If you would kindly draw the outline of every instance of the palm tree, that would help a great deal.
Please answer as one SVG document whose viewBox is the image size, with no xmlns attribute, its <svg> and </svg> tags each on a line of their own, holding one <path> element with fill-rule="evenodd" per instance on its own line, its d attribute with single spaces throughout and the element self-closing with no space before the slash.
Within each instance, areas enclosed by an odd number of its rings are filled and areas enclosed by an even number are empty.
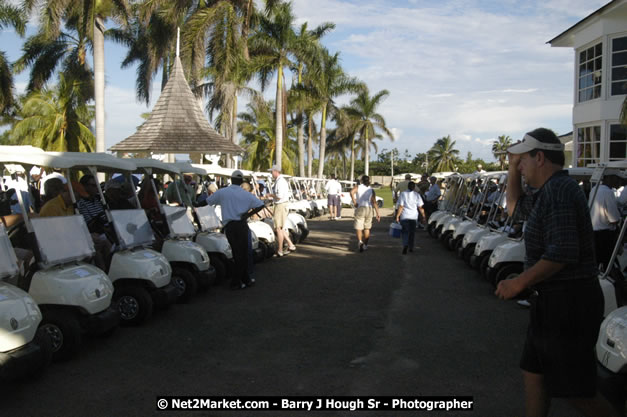
<svg viewBox="0 0 627 417">
<path fill-rule="evenodd" d="M 428 151 L 428 155 L 430 163 L 430 169 L 432 172 L 453 171 L 454 169 L 456 160 L 459 154 L 459 150 L 455 149 L 454 148 L 456 142 L 451 140 L 450 134 L 437 140 L 433 147 Z"/>
<path fill-rule="evenodd" d="M 317 177 L 322 178 L 324 167 L 326 144 L 326 124 L 329 111 L 334 108 L 334 98 L 340 95 L 351 92 L 358 92 L 365 88 L 364 84 L 353 77 L 347 76 L 339 64 L 339 52 L 331 56 L 327 50 L 323 50 L 321 61 L 312 66 L 311 84 L 304 87 L 309 90 L 308 94 L 320 103 L 320 111 L 322 112 L 320 133 L 319 156 L 319 163 Z"/>
<path fill-rule="evenodd" d="M 50 151 L 63 151 L 92 152 L 94 148 L 94 136 L 89 127 L 94 117 L 94 111 L 92 106 L 87 106 L 83 94 L 86 89 L 79 80 L 67 79 L 60 73 L 58 85 L 51 89 L 45 88 L 30 94 L 26 97 L 19 115 L 21 119 L 13 127 L 10 134 L 12 143 L 19 144 L 29 144 Z"/>
<path fill-rule="evenodd" d="M 297 38 L 292 26 L 295 18 L 292 12 L 291 3 L 279 3 L 274 7 L 269 9 L 260 20 L 258 30 L 250 39 L 249 46 L 251 55 L 260 59 L 263 63 L 259 68 L 259 74 L 262 90 L 264 90 L 271 76 L 275 73 L 277 74 L 276 96 L 276 109 L 277 113 L 275 130 L 277 153 L 276 165 L 283 166 L 281 150 L 283 146 L 284 133 L 283 129 L 284 123 L 283 116 L 286 103 L 284 103 L 284 68 L 293 66 L 294 52 L 297 48 Z"/>
<path fill-rule="evenodd" d="M 495 158 L 499 161 L 501 170 L 503 170 L 505 166 L 505 162 L 507 155 L 507 150 L 512 144 L 512 140 L 510 136 L 506 135 L 501 135 L 493 142 L 492 147 L 492 151 Z"/>
<path fill-rule="evenodd" d="M 81 2 L 76 2 L 72 0 L 24 0 L 24 8 L 29 14 L 37 5 L 40 12 L 40 34 L 48 41 L 54 40 L 60 35 L 62 26 L 67 25 L 76 29 L 79 34 L 80 43 L 83 43 L 85 38 L 91 41 L 94 65 L 94 93 L 96 117 L 96 150 L 103 153 L 105 149 L 104 110 L 104 90 L 105 86 L 104 73 L 104 44 L 105 22 L 109 17 L 125 25 L 130 10 L 127 0 L 85 0 Z"/>
<path fill-rule="evenodd" d="M 385 98 L 389 96 L 388 90 L 382 90 L 370 97 L 368 88 L 364 87 L 357 97 L 351 101 L 350 105 L 346 110 L 347 114 L 353 121 L 354 127 L 363 141 L 365 171 L 365 175 L 369 175 L 369 150 L 371 141 L 377 134 L 376 130 L 380 130 L 389 138 L 393 141 L 394 137 L 391 131 L 387 128 L 385 120 L 382 115 L 376 112 L 377 108 Z"/>
<path fill-rule="evenodd" d="M 297 49 L 295 53 L 297 60 L 297 66 L 293 69 L 296 74 L 296 80 L 298 85 L 303 84 L 303 74 L 305 65 L 309 65 L 313 59 L 317 57 L 321 51 L 319 43 L 320 38 L 336 26 L 332 23 L 325 23 L 310 32 L 307 28 L 309 23 L 305 22 L 301 26 L 299 31 L 296 36 Z M 304 108 L 306 107 L 308 99 L 305 97 L 298 97 L 296 101 L 296 106 L 298 113 L 296 120 L 298 125 L 297 136 L 299 155 L 299 176 L 305 177 L 304 153 L 305 155 L 304 142 Z"/>
<path fill-rule="evenodd" d="M 269 169 L 272 165 L 277 156 L 275 121 L 276 115 L 272 108 L 272 103 L 265 102 L 262 98 L 256 98 L 247 105 L 247 112 L 239 114 L 240 121 L 238 125 L 238 128 L 243 137 L 246 154 L 242 166 L 245 169 L 263 171 Z M 292 162 L 296 157 L 295 144 L 294 140 L 288 140 L 282 149 L 283 155 L 283 169 L 286 174 L 293 174 L 293 169 Z"/>
<path fill-rule="evenodd" d="M 14 101 L 13 96 L 13 76 L 11 69 L 4 52 L 0 50 L 0 114 L 5 114 L 12 105 Z M 20 36 L 24 35 L 26 19 L 21 11 L 16 7 L 10 4 L 7 4 L 5 0 L 0 0 L 0 30 L 8 26 L 12 26 Z"/>
</svg>

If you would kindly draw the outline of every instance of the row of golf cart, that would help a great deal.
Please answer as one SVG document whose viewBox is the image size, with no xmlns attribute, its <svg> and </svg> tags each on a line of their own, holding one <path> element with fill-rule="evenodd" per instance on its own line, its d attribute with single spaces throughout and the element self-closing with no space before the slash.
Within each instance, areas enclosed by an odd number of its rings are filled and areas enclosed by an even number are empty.
<svg viewBox="0 0 627 417">
<path fill-rule="evenodd" d="M 523 239 L 524 220 L 515 211 L 513 216 L 508 216 L 506 206 L 507 172 L 490 172 L 482 174 L 453 174 L 446 178 L 446 190 L 439 204 L 439 209 L 429 217 L 427 230 L 431 236 L 437 239 L 471 267 L 478 270 L 482 277 L 495 286 L 502 280 L 516 277 L 523 271 L 526 252 Z M 601 326 L 596 349 L 603 392 L 609 397 L 616 406 L 624 410 L 625 405 L 627 381 L 627 290 L 625 278 L 627 274 L 627 254 L 625 248 L 625 234 L 627 226 L 625 219 L 627 212 L 623 209 L 615 246 L 608 265 L 600 265 L 598 276 L 604 296 L 604 320 Z M 627 161 L 617 161 L 580 168 L 569 168 L 567 173 L 583 185 L 588 184 L 589 205 L 592 206 L 598 190 L 595 186 L 611 174 L 625 178 Z"/>
<path fill-rule="evenodd" d="M 168 164 L 152 159 L 120 159 L 108 154 L 47 152 L 28 147 L 0 147 L 0 168 L 14 174 L 29 173 L 33 166 L 56 170 L 67 179 L 66 197 L 71 199 L 74 215 L 41 217 L 29 210 L 27 193 L 16 192 L 21 214 L 4 215 L 0 224 L 0 380 L 37 374 L 53 359 L 68 359 L 80 350 L 82 338 L 87 334 L 111 335 L 119 324 L 138 325 L 149 319 L 155 309 L 164 309 L 176 302 L 187 302 L 198 292 L 206 291 L 214 282 L 224 280 L 232 268 L 233 256 L 225 235 L 221 231 L 220 207 L 203 206 L 188 207 L 163 204 L 154 180 L 156 175 L 169 175 L 181 202 L 177 181 L 183 173 L 203 177 L 210 173 L 205 169 L 184 163 Z M 104 208 L 105 219 L 96 218 L 88 224 L 77 208 L 76 190 L 79 173 L 112 177 L 117 174 L 122 182 L 129 184 L 131 209 L 111 209 L 101 187 L 97 186 L 97 198 Z M 271 217 L 249 221 L 256 262 L 273 255 L 276 246 Z M 302 241 L 308 233 L 306 220 L 297 213 L 290 213 L 294 242 Z M 98 254 L 96 242 L 105 240 L 111 244 L 102 270 L 91 263 Z M 144 197 L 152 191 L 154 205 L 147 209 L 136 193 L 136 178 L 141 175 L 143 179 L 141 186 Z"/>
</svg>

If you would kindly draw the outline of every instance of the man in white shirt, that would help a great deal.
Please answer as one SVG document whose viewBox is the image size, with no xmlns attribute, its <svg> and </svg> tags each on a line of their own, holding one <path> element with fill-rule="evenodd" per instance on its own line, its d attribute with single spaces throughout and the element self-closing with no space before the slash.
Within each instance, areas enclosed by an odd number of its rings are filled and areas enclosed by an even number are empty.
<svg viewBox="0 0 627 417">
<path fill-rule="evenodd" d="M 336 179 L 335 174 L 331 174 L 331 179 L 326 183 L 325 188 L 327 192 L 328 206 L 329 208 L 330 220 L 337 220 L 341 218 L 341 202 L 340 195 L 342 190 L 341 185 Z"/>
<path fill-rule="evenodd" d="M 370 234 L 370 230 L 372 226 L 373 208 L 376 213 L 376 217 L 378 222 L 380 221 L 380 216 L 375 194 L 374 190 L 370 187 L 370 181 L 368 176 L 364 175 L 361 180 L 361 184 L 355 186 L 350 192 L 351 198 L 355 207 L 354 226 L 359 244 L 359 251 L 362 252 L 368 249 L 368 245 Z"/>
<path fill-rule="evenodd" d="M 437 183 L 437 178 L 433 176 L 429 178 L 431 185 L 425 195 L 426 203 L 425 201 L 425 206 L 427 218 L 437 209 L 437 204 L 439 199 L 441 195 L 441 191 L 439 186 Z"/>
<path fill-rule="evenodd" d="M 594 200 L 589 200 L 590 214 L 593 228 L 595 244 L 595 252 L 597 264 L 602 264 L 604 268 L 608 265 L 617 238 L 616 227 L 621 218 L 615 194 L 612 188 L 619 184 L 619 178 L 614 175 L 606 175 L 603 180 L 603 183 L 592 188 L 590 194 L 591 199 L 594 195 Z M 598 190 L 595 197 L 595 189 L 598 188 Z"/>
<path fill-rule="evenodd" d="M 287 254 L 283 252 L 283 244 L 285 241 L 288 245 L 288 251 L 295 251 L 296 247 L 289 237 L 289 234 L 285 228 L 286 223 L 289 210 L 288 207 L 290 191 L 287 181 L 281 174 L 281 169 L 278 165 L 274 165 L 270 170 L 274 180 L 273 194 L 271 196 L 274 200 L 274 217 L 273 215 L 274 225 L 277 236 L 277 256 L 281 257 Z"/>
<path fill-rule="evenodd" d="M 246 191 L 240 186 L 243 181 L 242 171 L 236 170 L 232 173 L 230 186 L 218 190 L 205 199 L 208 205 L 221 205 L 222 221 L 225 225 L 224 230 L 233 253 L 235 271 L 231 279 L 231 289 L 243 289 L 254 284 L 254 281 L 250 279 L 248 272 L 248 239 L 249 229 L 246 219 L 264 207 L 264 203 L 251 193 Z"/>
<path fill-rule="evenodd" d="M 413 252 L 416 226 L 419 211 L 421 215 L 422 222 L 426 224 L 425 213 L 423 207 L 423 201 L 419 193 L 415 191 L 416 184 L 411 180 L 408 184 L 408 189 L 404 191 L 400 194 L 398 211 L 396 217 L 396 221 L 400 223 L 402 227 L 403 255 L 407 254 L 407 251 Z"/>
</svg>

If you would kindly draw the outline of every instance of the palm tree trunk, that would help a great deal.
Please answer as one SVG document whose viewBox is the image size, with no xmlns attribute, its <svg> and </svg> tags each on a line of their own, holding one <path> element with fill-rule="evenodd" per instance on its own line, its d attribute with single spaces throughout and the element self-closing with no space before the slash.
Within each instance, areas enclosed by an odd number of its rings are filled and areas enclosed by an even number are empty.
<svg viewBox="0 0 627 417">
<path fill-rule="evenodd" d="M 283 69 L 281 65 L 278 68 L 277 82 L 276 101 L 275 126 L 275 161 L 279 168 L 282 168 L 282 158 L 283 136 L 283 105 L 282 101 L 283 97 L 282 87 Z"/>
<path fill-rule="evenodd" d="M 298 138 L 299 160 L 299 174 L 302 178 L 305 176 L 304 153 L 305 152 L 304 145 L 304 131 L 303 114 L 301 111 L 299 122 L 297 140 Z"/>
<path fill-rule="evenodd" d="M 313 112 L 311 112 L 309 116 L 309 131 L 307 147 L 307 176 L 312 178 L 313 151 L 313 131 L 312 122 Z"/>
<path fill-rule="evenodd" d="M 233 99 L 233 104 L 231 118 L 231 139 L 233 144 L 238 145 L 237 128 L 237 95 L 235 92 Z M 234 168 L 236 168 L 236 164 L 235 163 Z M 235 154 L 234 157 L 236 158 Z"/>
<path fill-rule="evenodd" d="M 318 173 L 317 178 L 323 178 L 326 144 L 326 122 L 327 106 L 328 105 L 324 104 L 322 110 L 322 114 L 320 134 L 320 141 L 319 162 Z"/>
<path fill-rule="evenodd" d="M 354 135 L 352 139 L 351 154 L 351 163 L 350 180 L 351 182 L 354 181 L 355 158 L 355 142 Z"/>
<path fill-rule="evenodd" d="M 365 162 L 364 160 L 365 168 L 364 173 L 365 175 L 369 175 L 369 148 L 368 131 L 369 130 L 365 129 L 364 144 L 365 148 L 364 155 Z"/>
<path fill-rule="evenodd" d="M 248 0 L 246 8 L 246 12 L 241 34 L 243 40 L 243 55 L 245 60 L 248 61 L 250 60 L 248 45 L 248 40 L 250 27 L 250 23 L 252 12 L 253 0 Z"/>
<path fill-rule="evenodd" d="M 105 83 L 104 74 L 105 70 L 104 59 L 104 23 L 101 17 L 96 16 L 94 20 L 94 48 L 93 52 L 94 62 L 94 85 L 95 89 L 94 93 L 95 103 L 96 144 L 96 152 L 105 152 L 105 116 L 104 95 Z"/>
</svg>

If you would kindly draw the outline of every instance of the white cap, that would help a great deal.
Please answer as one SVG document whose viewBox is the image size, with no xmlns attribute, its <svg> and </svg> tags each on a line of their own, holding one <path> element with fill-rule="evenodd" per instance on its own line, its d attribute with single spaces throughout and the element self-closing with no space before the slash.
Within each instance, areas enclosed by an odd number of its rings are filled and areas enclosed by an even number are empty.
<svg viewBox="0 0 627 417">
<path fill-rule="evenodd" d="M 276 171 L 281 172 L 281 168 L 276 164 L 275 164 L 267 171 L 273 172 L 271 171 Z"/>
<path fill-rule="evenodd" d="M 37 166 L 33 166 L 30 171 L 30 175 L 32 176 L 36 175 L 40 175 L 42 174 L 42 170 L 41 168 Z"/>
<path fill-rule="evenodd" d="M 530 135 L 526 134 L 523 139 L 523 140 L 509 147 L 507 151 L 513 154 L 521 154 L 529 152 L 535 149 L 554 151 L 564 151 L 564 145 L 560 143 L 547 143 L 541 142 L 536 139 Z"/>
<path fill-rule="evenodd" d="M 240 170 L 236 170 L 232 172 L 231 178 L 234 178 L 243 179 L 243 174 Z"/>
</svg>

